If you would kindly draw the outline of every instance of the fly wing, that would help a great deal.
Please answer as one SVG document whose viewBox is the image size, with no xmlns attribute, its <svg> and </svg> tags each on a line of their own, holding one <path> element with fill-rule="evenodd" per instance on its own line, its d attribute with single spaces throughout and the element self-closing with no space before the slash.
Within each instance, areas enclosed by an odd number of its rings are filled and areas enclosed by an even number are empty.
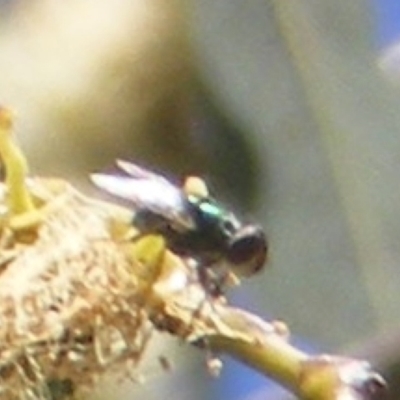
<svg viewBox="0 0 400 400">
<path fill-rule="evenodd" d="M 94 184 L 107 192 L 116 196 L 132 202 L 135 208 L 145 208 L 167 219 L 176 226 L 180 227 L 185 230 L 193 229 L 195 224 L 187 208 L 186 198 L 183 192 L 178 188 L 165 179 L 138 167 L 136 177 L 129 177 L 100 174 L 92 174 L 91 179 Z"/>
<path fill-rule="evenodd" d="M 171 184 L 168 180 L 161 176 L 137 165 L 123 160 L 117 160 L 116 162 L 118 167 L 123 171 L 132 177 L 136 179 L 144 179 L 155 180 L 176 188 L 175 186 Z"/>
</svg>

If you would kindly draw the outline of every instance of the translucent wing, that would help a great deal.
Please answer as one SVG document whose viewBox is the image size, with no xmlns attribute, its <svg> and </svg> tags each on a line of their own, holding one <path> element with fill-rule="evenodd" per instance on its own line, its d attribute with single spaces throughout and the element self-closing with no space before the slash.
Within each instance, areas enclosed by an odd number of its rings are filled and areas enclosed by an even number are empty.
<svg viewBox="0 0 400 400">
<path fill-rule="evenodd" d="M 117 160 L 116 162 L 118 167 L 129 175 L 137 179 L 151 179 L 159 181 L 164 183 L 177 189 L 176 186 L 172 185 L 169 181 L 162 176 L 152 172 L 137 165 L 123 160 Z"/>
<path fill-rule="evenodd" d="M 118 176 L 102 174 L 92 174 L 91 179 L 95 185 L 111 194 L 129 201 L 137 208 L 145 208 L 171 221 L 174 225 L 178 225 L 184 229 L 193 229 L 195 224 L 187 208 L 187 202 L 186 197 L 182 190 L 172 184 L 164 178 L 158 175 L 132 164 L 122 161 L 118 161 L 118 166 L 131 176 Z"/>
</svg>

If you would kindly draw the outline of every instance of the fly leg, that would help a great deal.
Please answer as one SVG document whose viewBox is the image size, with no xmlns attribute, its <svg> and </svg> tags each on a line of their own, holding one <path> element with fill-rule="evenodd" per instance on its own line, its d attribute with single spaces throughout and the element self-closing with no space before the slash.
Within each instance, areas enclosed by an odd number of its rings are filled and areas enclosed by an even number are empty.
<svg viewBox="0 0 400 400">
<path fill-rule="evenodd" d="M 222 276 L 218 276 L 209 266 L 199 264 L 198 269 L 198 276 L 200 284 L 202 285 L 205 291 L 206 295 L 205 297 L 217 298 L 222 296 L 223 294 L 222 288 L 224 284 L 225 278 Z"/>
<path fill-rule="evenodd" d="M 207 302 L 208 302 L 211 308 L 214 309 L 213 302 L 214 301 L 223 296 L 223 290 L 222 292 L 223 282 L 220 278 L 216 276 L 213 270 L 202 264 L 198 264 L 197 267 L 197 276 L 199 282 L 203 288 L 204 292 L 204 297 L 200 300 L 198 305 L 193 313 L 192 320 L 200 317 L 203 310 Z"/>
</svg>

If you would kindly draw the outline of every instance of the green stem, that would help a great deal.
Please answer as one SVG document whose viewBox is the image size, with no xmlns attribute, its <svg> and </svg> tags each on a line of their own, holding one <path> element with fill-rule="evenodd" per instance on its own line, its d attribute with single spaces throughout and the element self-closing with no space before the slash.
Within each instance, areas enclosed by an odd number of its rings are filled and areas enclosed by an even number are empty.
<svg viewBox="0 0 400 400">
<path fill-rule="evenodd" d="M 5 181 L 8 191 L 8 204 L 10 215 L 17 215 L 29 212 L 36 210 L 35 209 L 31 196 L 26 187 L 26 177 L 28 172 L 28 168 L 26 160 L 22 152 L 15 144 L 12 139 L 13 113 L 9 110 L 5 108 L 0 108 L 0 154 L 6 170 L 6 177 Z"/>
</svg>

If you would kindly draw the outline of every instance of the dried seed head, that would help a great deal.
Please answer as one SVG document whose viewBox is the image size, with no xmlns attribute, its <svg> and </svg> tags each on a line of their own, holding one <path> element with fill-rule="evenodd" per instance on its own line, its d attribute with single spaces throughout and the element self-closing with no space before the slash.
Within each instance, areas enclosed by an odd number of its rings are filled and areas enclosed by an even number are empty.
<svg viewBox="0 0 400 400">
<path fill-rule="evenodd" d="M 15 232 L 4 241 L 5 235 L 10 235 L 10 230 L 3 226 L 0 235 L 0 244 L 7 244 L 6 248 L 0 248 L 0 254 L 8 251 L 9 257 L 4 257 L 0 279 L 0 398 L 47 398 L 48 392 L 64 386 L 73 391 L 89 386 L 106 371 L 123 367 L 128 364 L 139 364 L 152 330 L 147 303 L 151 304 L 151 280 L 158 276 L 157 267 L 165 250 L 159 241 L 139 245 L 128 252 L 126 246 L 111 236 L 108 222 L 115 211 L 82 196 L 67 184 L 59 186 L 41 209 L 44 222 L 37 228 L 36 239 L 30 244 L 22 243 Z M 32 182 L 33 187 L 53 185 L 37 180 Z M 152 262 L 151 275 L 142 273 Z"/>
</svg>

